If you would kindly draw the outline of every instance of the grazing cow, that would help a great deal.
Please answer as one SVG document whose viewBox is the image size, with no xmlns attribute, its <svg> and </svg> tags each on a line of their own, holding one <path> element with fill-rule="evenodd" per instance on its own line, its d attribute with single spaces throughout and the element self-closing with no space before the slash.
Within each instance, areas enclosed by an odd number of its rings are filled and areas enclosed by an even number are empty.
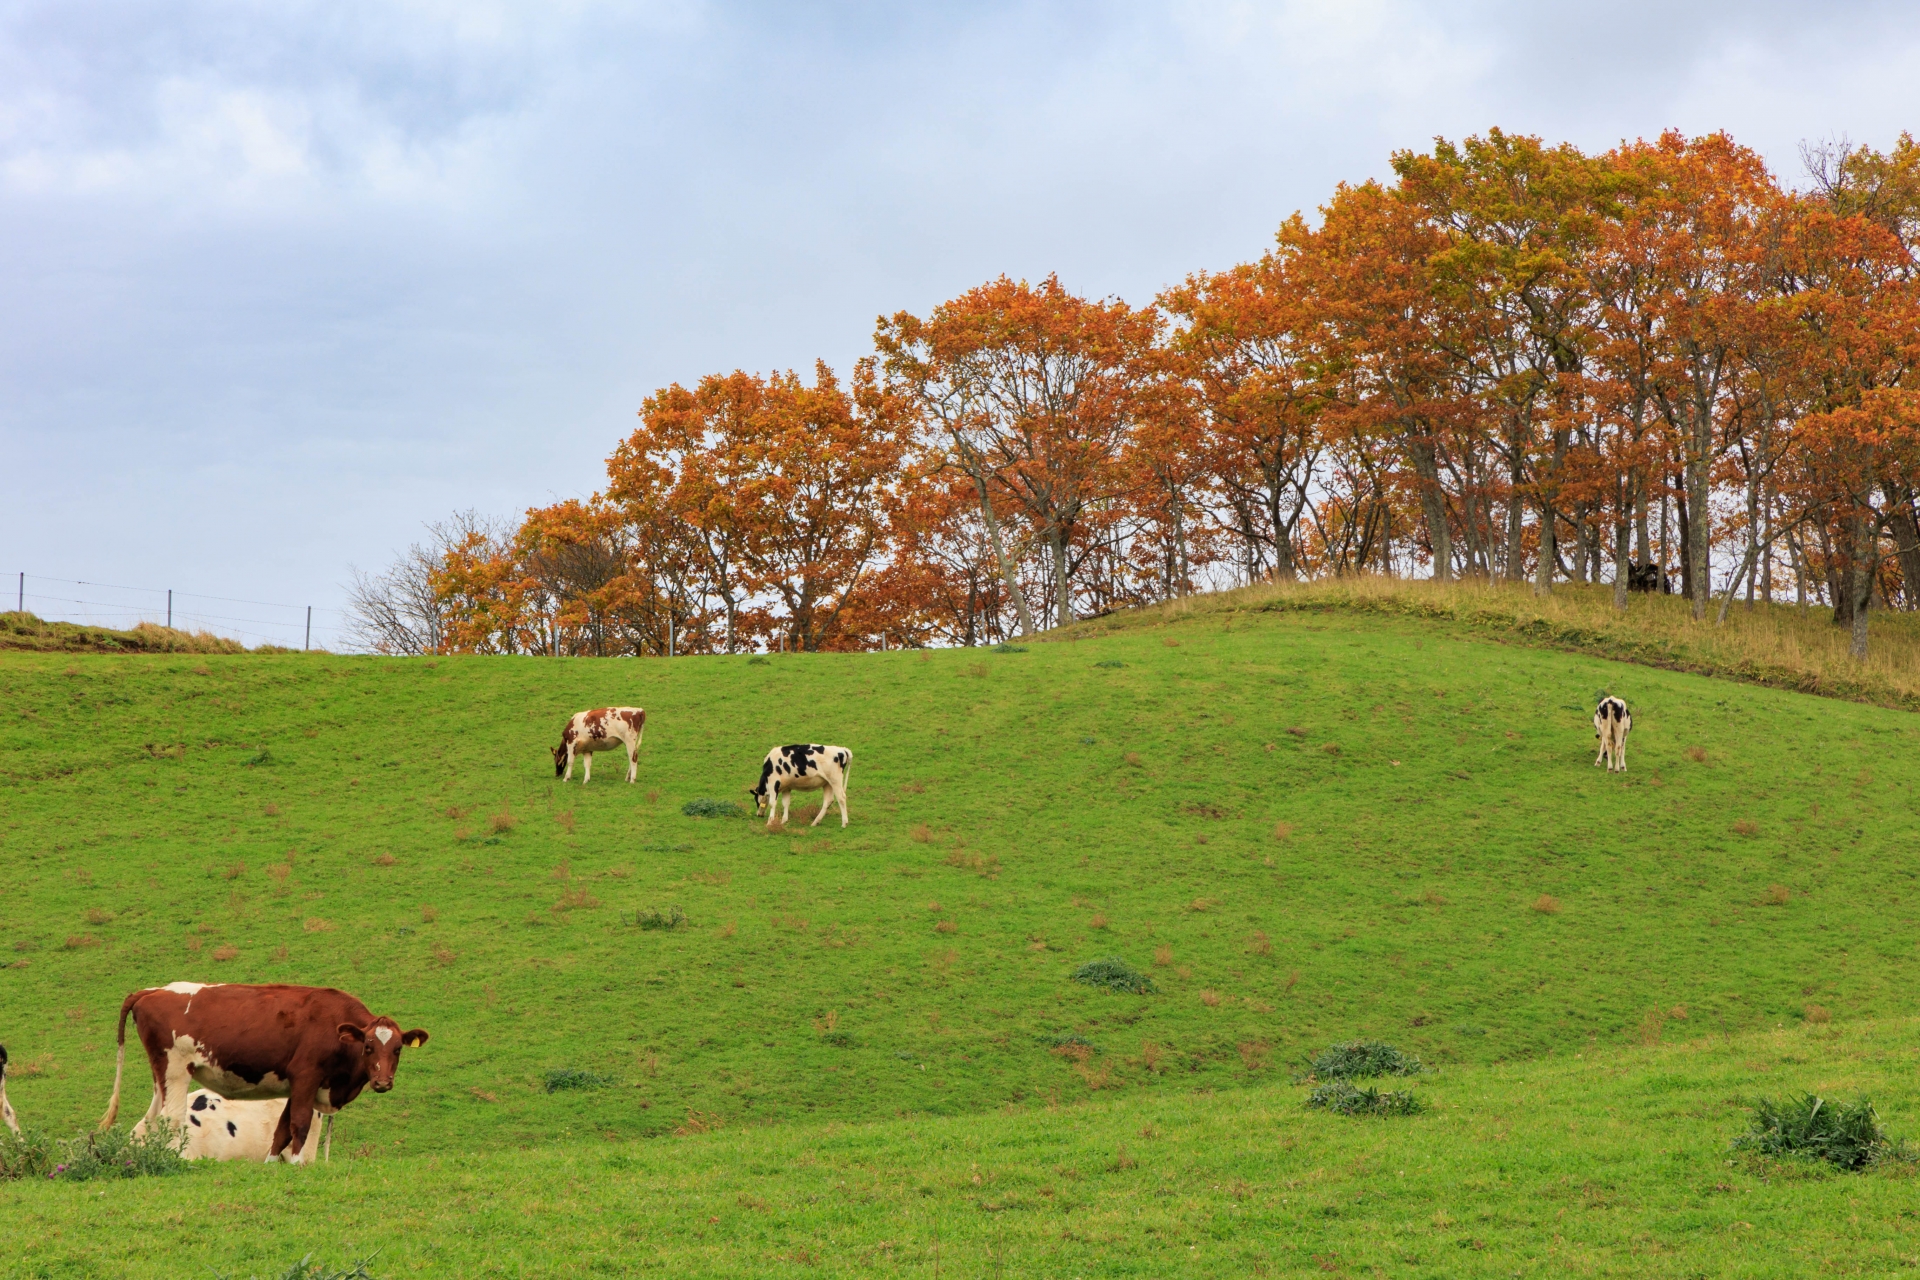
<svg viewBox="0 0 1920 1280">
<path fill-rule="evenodd" d="M 180 1154 L 186 1159 L 264 1162 L 269 1158 L 279 1119 L 288 1104 L 279 1099 L 230 1100 L 208 1090 L 197 1090 L 189 1094 L 190 1101 L 186 1109 L 186 1130 Z M 330 1160 L 330 1140 L 334 1111 L 323 1111 L 323 1143 L 306 1145 L 293 1163 L 312 1164 L 323 1145 Z"/>
<path fill-rule="evenodd" d="M 315 1112 L 339 1111 L 370 1084 L 377 1094 L 390 1091 L 402 1049 L 426 1043 L 429 1034 L 422 1030 L 401 1031 L 394 1019 L 374 1016 L 358 999 L 336 989 L 278 985 L 176 983 L 130 993 L 121 1007 L 114 1089 L 101 1129 L 109 1128 L 118 1114 L 125 1049 L 126 1021 L 131 1014 L 154 1079 L 153 1100 L 134 1132 L 139 1133 L 158 1115 L 185 1131 L 189 1078 L 222 1096 L 239 1100 L 287 1098 L 265 1158 L 296 1162 L 303 1156 Z"/>
<path fill-rule="evenodd" d="M 846 784 L 851 755 L 847 749 L 838 746 L 814 744 L 796 744 L 772 749 L 765 757 L 759 782 L 747 792 L 754 799 L 756 815 L 764 803 L 768 813 L 767 827 L 775 826 L 776 810 L 780 810 L 779 821 L 783 826 L 789 816 L 792 793 L 796 791 L 824 789 L 828 791 L 812 824 L 817 825 L 824 816 L 831 801 L 838 801 L 843 828 L 847 825 Z"/>
<path fill-rule="evenodd" d="M 609 751 L 618 746 L 625 749 L 628 759 L 627 782 L 637 782 L 637 755 L 644 729 L 645 713 L 641 708 L 615 707 L 597 709 L 575 713 L 564 728 L 560 746 L 552 749 L 557 778 L 569 781 L 575 756 L 583 756 L 583 785 L 590 780 L 592 754 L 598 751 Z"/>
<path fill-rule="evenodd" d="M 5 1087 L 5 1069 L 8 1059 L 4 1046 L 0 1046 L 0 1118 L 12 1132 L 18 1135 L 20 1131 L 15 1112 L 6 1098 Z"/>
<path fill-rule="evenodd" d="M 1597 767 L 1605 762 L 1609 772 L 1622 772 L 1626 771 L 1625 758 L 1626 740 L 1633 721 L 1626 703 L 1618 697 L 1604 696 L 1598 704 L 1593 721 L 1599 743 L 1599 753 L 1594 763 Z"/>
<path fill-rule="evenodd" d="M 1659 565 L 1650 562 L 1638 565 L 1630 564 L 1628 570 L 1628 590 L 1632 592 L 1670 594 L 1670 587 L 1667 575 Z"/>
</svg>

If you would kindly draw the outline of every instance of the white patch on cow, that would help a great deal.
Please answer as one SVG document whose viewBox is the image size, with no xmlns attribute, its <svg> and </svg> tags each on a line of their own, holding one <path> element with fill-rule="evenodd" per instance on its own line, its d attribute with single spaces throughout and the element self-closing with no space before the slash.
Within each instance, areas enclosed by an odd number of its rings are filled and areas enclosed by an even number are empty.
<svg viewBox="0 0 1920 1280">
<path fill-rule="evenodd" d="M 389 1042 L 393 1036 L 393 1032 L 390 1028 L 383 1026 L 374 1028 L 374 1036 L 383 1046 Z"/>
<path fill-rule="evenodd" d="M 192 996 L 202 990 L 207 984 L 180 981 L 167 984 L 161 989 L 178 994 Z"/>
</svg>

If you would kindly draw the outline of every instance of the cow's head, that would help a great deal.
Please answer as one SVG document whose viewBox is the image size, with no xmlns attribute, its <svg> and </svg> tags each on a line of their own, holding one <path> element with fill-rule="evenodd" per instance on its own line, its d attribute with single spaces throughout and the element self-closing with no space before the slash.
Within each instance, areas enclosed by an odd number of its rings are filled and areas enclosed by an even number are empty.
<svg viewBox="0 0 1920 1280">
<path fill-rule="evenodd" d="M 363 1057 L 368 1082 L 376 1093 L 384 1093 L 392 1088 L 401 1049 L 425 1044 L 429 1033 L 419 1029 L 402 1032 L 395 1021 L 384 1016 L 375 1018 L 370 1024 L 341 1023 L 338 1028 L 339 1040 L 351 1052 L 357 1052 Z"/>
<path fill-rule="evenodd" d="M 565 745 L 551 749 L 555 764 L 556 778 L 564 777 L 566 766 L 567 754 Z"/>
<path fill-rule="evenodd" d="M 766 804 L 771 802 L 770 780 L 774 770 L 772 759 L 764 761 L 761 775 L 756 785 L 747 790 L 747 794 L 754 802 L 754 813 L 758 814 Z"/>
</svg>

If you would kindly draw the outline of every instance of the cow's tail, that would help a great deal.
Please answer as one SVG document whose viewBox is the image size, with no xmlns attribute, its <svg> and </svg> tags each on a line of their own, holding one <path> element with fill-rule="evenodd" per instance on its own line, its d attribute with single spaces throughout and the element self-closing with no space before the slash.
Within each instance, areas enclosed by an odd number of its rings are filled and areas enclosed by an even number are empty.
<svg viewBox="0 0 1920 1280">
<path fill-rule="evenodd" d="M 136 991 L 126 997 L 121 1008 L 118 1024 L 116 1066 L 113 1088 L 108 1108 L 98 1127 L 101 1132 L 109 1129 L 117 1118 L 120 1103 L 125 1052 L 125 1028 L 127 1019 L 135 1004 L 144 991 Z"/>
</svg>

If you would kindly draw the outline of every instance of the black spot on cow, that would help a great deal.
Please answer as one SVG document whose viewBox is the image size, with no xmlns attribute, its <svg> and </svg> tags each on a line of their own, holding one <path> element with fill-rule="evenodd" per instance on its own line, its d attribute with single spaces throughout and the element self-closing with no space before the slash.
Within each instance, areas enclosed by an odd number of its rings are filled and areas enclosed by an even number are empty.
<svg viewBox="0 0 1920 1280">
<path fill-rule="evenodd" d="M 237 1126 L 234 1122 L 229 1121 L 226 1126 L 230 1136 L 237 1136 Z"/>
<path fill-rule="evenodd" d="M 208 1099 L 204 1091 L 196 1094 L 191 1105 L 192 1111 L 202 1111 L 206 1109 L 208 1105 Z"/>
<path fill-rule="evenodd" d="M 835 759 L 836 763 L 843 768 L 847 765 L 850 759 L 849 753 L 844 750 L 836 752 Z"/>
<path fill-rule="evenodd" d="M 817 747 L 805 744 L 795 744 L 782 747 L 782 753 L 786 759 L 787 767 L 795 777 L 805 777 L 816 768 L 811 757 Z"/>
</svg>

